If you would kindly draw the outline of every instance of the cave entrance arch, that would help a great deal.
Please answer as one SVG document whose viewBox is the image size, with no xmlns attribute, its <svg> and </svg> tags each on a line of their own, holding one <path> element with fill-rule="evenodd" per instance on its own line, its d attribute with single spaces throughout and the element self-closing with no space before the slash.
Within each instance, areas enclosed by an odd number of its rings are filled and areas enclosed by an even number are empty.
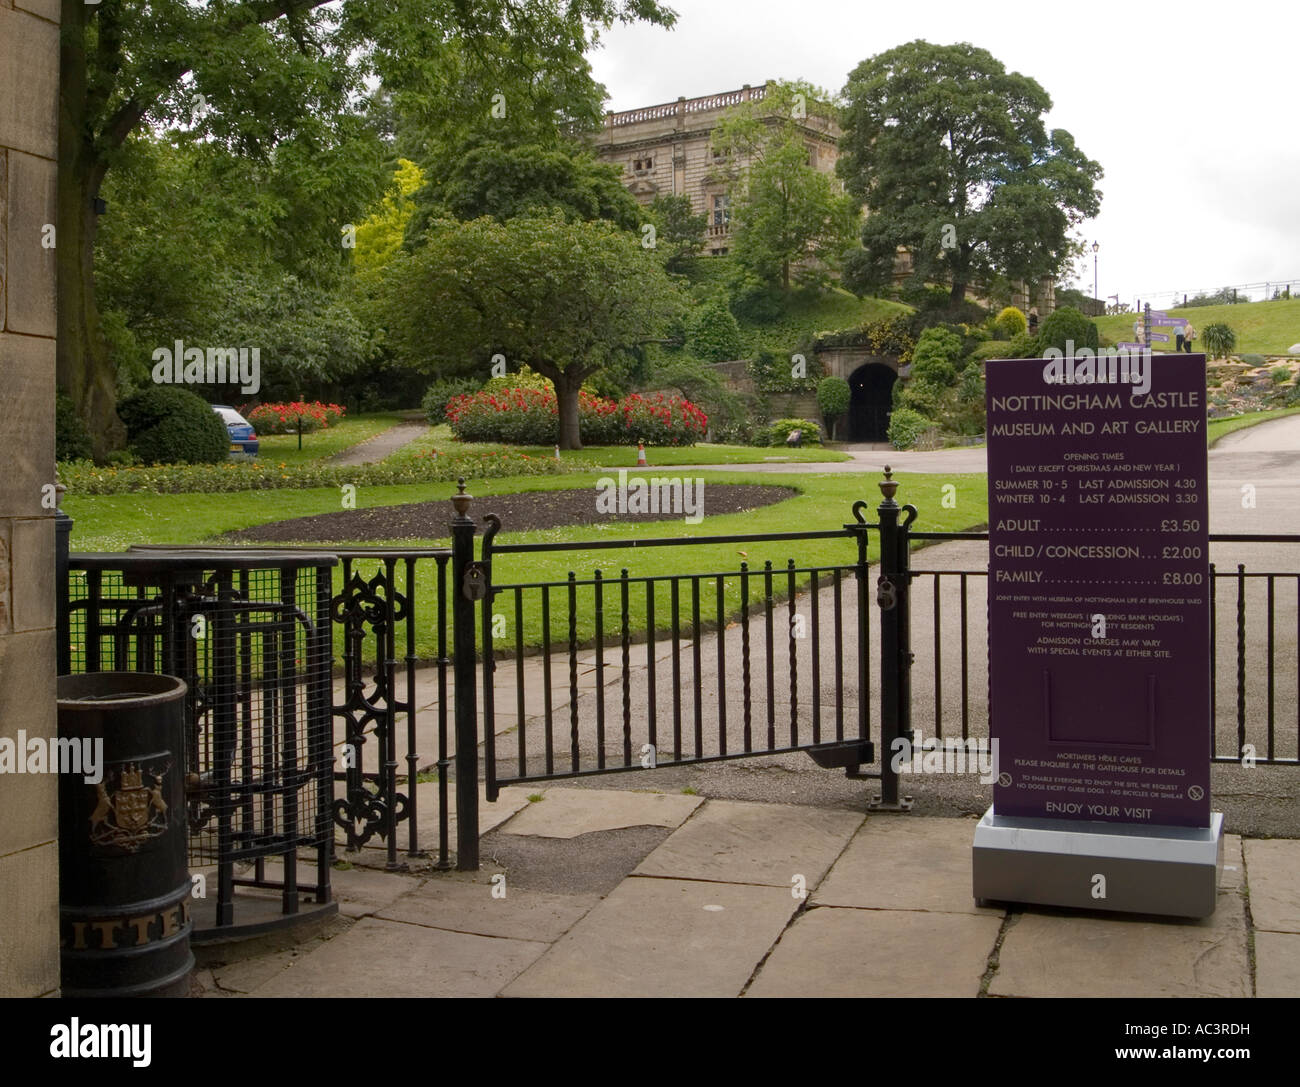
<svg viewBox="0 0 1300 1087">
<path fill-rule="evenodd" d="M 880 363 L 867 363 L 856 369 L 848 379 L 851 391 L 849 411 L 849 440 L 856 442 L 882 442 L 886 440 L 894 383 L 899 379 L 897 374 L 890 366 Z"/>
</svg>

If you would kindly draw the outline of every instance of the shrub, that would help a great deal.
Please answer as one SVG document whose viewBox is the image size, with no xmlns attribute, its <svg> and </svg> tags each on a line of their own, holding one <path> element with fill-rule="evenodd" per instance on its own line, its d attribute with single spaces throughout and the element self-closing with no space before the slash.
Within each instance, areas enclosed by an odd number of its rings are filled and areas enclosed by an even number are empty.
<svg viewBox="0 0 1300 1087">
<path fill-rule="evenodd" d="M 71 398 L 62 392 L 56 395 L 56 424 L 55 435 L 56 461 L 91 459 L 92 455 L 92 444 L 88 430 L 77 411 Z"/>
<path fill-rule="evenodd" d="M 739 327 L 724 298 L 716 297 L 703 306 L 691 328 L 689 349 L 698 357 L 710 362 L 734 360 L 743 356 L 744 350 Z"/>
<path fill-rule="evenodd" d="M 1291 368 L 1285 365 L 1277 365 L 1270 372 L 1271 381 L 1275 384 L 1280 384 L 1290 379 L 1291 375 Z"/>
<path fill-rule="evenodd" d="M 852 395 L 850 385 L 844 378 L 829 376 L 822 379 L 817 388 L 818 407 L 827 425 L 833 427 L 834 420 L 849 409 Z"/>
<path fill-rule="evenodd" d="M 429 386 L 423 396 L 421 406 L 427 420 L 432 425 L 438 425 L 446 421 L 446 409 L 448 402 L 457 396 L 477 391 L 481 384 L 477 379 L 469 377 L 439 379 Z"/>
<path fill-rule="evenodd" d="M 301 425 L 301 433 L 309 433 L 334 425 L 344 417 L 345 410 L 341 405 L 316 402 L 265 403 L 241 412 L 257 432 L 265 434 L 297 434 Z"/>
<path fill-rule="evenodd" d="M 535 389 L 554 393 L 554 384 L 550 379 L 534 371 L 524 363 L 517 371 L 507 373 L 503 376 L 491 378 L 481 386 L 483 390 L 496 393 L 518 388 Z"/>
<path fill-rule="evenodd" d="M 128 445 L 144 464 L 215 463 L 226 460 L 230 444 L 228 431 L 220 418 L 202 398 L 184 388 L 168 385 L 154 385 L 120 402 L 118 412 L 127 430 Z"/>
<path fill-rule="evenodd" d="M 1016 336 L 1027 331 L 1027 317 L 1018 307 L 1008 306 L 1000 311 L 993 324 L 993 332 L 997 339 L 1004 340 L 1011 340 Z"/>
<path fill-rule="evenodd" d="M 581 390 L 579 394 L 579 434 L 583 444 L 610 444 L 643 441 L 655 445 L 689 445 L 702 438 L 707 428 L 707 415 L 686 399 L 659 394 L 649 398 L 634 394 L 617 403 Z M 498 442 L 523 445 L 550 445 L 559 439 L 558 405 L 553 391 L 536 388 L 511 388 L 494 392 L 486 388 L 476 393 L 457 396 L 447 406 L 446 419 L 457 439 L 469 442 Z"/>
<path fill-rule="evenodd" d="M 1009 346 L 1003 353 L 1001 357 L 1012 358 L 1034 358 L 1040 355 L 1039 345 L 1040 341 L 1038 337 L 1025 332 L 1017 335 L 1013 338 Z"/>
<path fill-rule="evenodd" d="M 820 427 L 817 423 L 804 419 L 786 418 L 773 421 L 757 429 L 754 434 L 753 444 L 760 447 L 777 446 L 784 446 L 790 433 L 797 428 L 802 431 L 802 444 L 807 445 L 821 445 Z"/>
<path fill-rule="evenodd" d="M 1099 345 L 1098 327 L 1078 310 L 1071 307 L 1063 307 L 1054 311 L 1041 324 L 1038 339 L 1038 352 L 1040 356 L 1048 347 L 1054 347 L 1063 352 L 1068 351 L 1068 341 L 1072 340 L 1075 349 L 1087 346 L 1095 351 Z"/>
<path fill-rule="evenodd" d="M 1222 358 L 1231 354 L 1236 345 L 1236 335 L 1232 328 L 1223 322 L 1215 322 L 1206 326 L 1200 334 L 1207 354 L 1213 358 Z"/>
<path fill-rule="evenodd" d="M 887 436 L 894 449 L 903 450 L 911 448 L 923 432 L 933 426 L 932 421 L 914 409 L 902 406 L 891 413 Z"/>
<path fill-rule="evenodd" d="M 677 397 L 668 397 L 661 393 L 649 399 L 634 393 L 619 402 L 618 411 L 622 414 L 625 440 L 644 441 L 648 444 L 680 446 L 692 445 L 704 436 L 708 425 L 707 415 L 690 401 Z"/>
</svg>

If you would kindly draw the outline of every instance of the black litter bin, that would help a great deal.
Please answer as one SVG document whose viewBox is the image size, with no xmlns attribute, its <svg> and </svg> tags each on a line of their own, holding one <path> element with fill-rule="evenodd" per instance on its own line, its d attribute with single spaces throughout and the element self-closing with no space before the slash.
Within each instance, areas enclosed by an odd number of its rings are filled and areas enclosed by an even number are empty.
<svg viewBox="0 0 1300 1087">
<path fill-rule="evenodd" d="M 58 736 L 80 750 L 82 771 L 59 774 L 60 910 L 62 985 L 63 996 L 186 996 L 194 960 L 190 947 L 191 928 L 183 747 L 186 683 L 172 676 L 129 672 L 101 672 L 57 678 Z"/>
</svg>

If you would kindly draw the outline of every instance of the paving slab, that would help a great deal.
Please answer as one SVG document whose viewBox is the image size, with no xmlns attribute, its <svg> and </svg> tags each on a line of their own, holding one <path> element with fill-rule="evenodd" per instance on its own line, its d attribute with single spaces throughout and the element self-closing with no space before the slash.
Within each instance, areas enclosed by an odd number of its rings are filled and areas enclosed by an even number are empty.
<svg viewBox="0 0 1300 1087">
<path fill-rule="evenodd" d="M 350 928 L 309 955 L 299 959 L 251 992 L 256 997 L 348 996 L 355 997 L 491 997 L 538 958 L 549 947 L 546 943 L 488 937 L 365 917 Z"/>
<path fill-rule="evenodd" d="M 439 784 L 435 782 L 417 783 L 416 801 L 417 805 L 416 823 L 418 846 L 433 860 L 437 860 L 439 845 Z M 503 823 L 529 804 L 527 797 L 533 790 L 515 787 L 501 789 L 496 803 L 487 803 L 485 789 L 479 786 L 479 823 L 480 837 Z M 383 839 L 375 835 L 357 852 L 346 852 L 346 831 L 335 826 L 336 855 L 339 859 L 374 867 L 385 863 L 387 846 Z M 448 782 L 448 840 L 450 853 L 454 855 L 457 839 L 456 800 L 455 782 Z M 407 863 L 406 851 L 409 839 L 407 825 L 404 821 L 397 826 L 398 862 Z"/>
<path fill-rule="evenodd" d="M 1245 861 L 1249 886 L 1252 920 L 1256 929 L 1278 932 L 1300 933 L 1300 840 L 1267 839 L 1245 841 Z"/>
<path fill-rule="evenodd" d="M 1001 917 L 955 913 L 867 910 L 829 907 L 807 910 L 787 929 L 745 995 L 754 997 L 976 997 L 1001 925 Z"/>
<path fill-rule="evenodd" d="M 755 968 L 781 933 L 798 904 L 787 889 L 675 879 L 628 878 L 595 907 L 531 967 L 505 989 L 502 996 L 535 997 L 733 997 L 738 996 Z"/>
<path fill-rule="evenodd" d="M 999 966 L 989 988 L 990 995 L 1025 997 L 1167 997 L 1171 996 L 1244 997 L 1252 996 L 1243 899 L 1235 891 L 1221 892 L 1215 914 L 1201 921 L 1165 920 L 1061 911 L 1033 911 L 1012 919 L 1000 951 Z"/>
<path fill-rule="evenodd" d="M 710 800 L 637 867 L 633 874 L 720 882 L 764 884 L 791 889 L 794 876 L 803 875 L 807 889 L 815 887 L 863 821 L 862 815 L 846 811 L 789 805 Z"/>
<path fill-rule="evenodd" d="M 1255 934 L 1256 980 L 1256 996 L 1263 998 L 1300 998 L 1300 934 L 1261 931 Z"/>
<path fill-rule="evenodd" d="M 296 961 L 303 959 L 308 952 L 297 949 L 276 952 L 212 968 L 211 972 L 217 988 L 227 993 L 248 994 L 269 981 Z M 334 995 L 329 993 L 322 993 L 318 995 Z"/>
<path fill-rule="evenodd" d="M 972 893 L 972 851 L 975 819 L 920 818 L 913 816 L 879 816 L 869 817 L 812 897 L 814 905 L 893 910 L 916 910 L 998 916 L 1003 911 L 976 907 Z"/>
<path fill-rule="evenodd" d="M 505 898 L 493 897 L 494 887 L 489 880 L 475 883 L 435 877 L 403 895 L 378 913 L 379 918 L 423 926 L 490 936 L 550 943 L 557 940 L 595 906 L 602 899 L 597 894 L 562 895 L 505 886 Z"/>
<path fill-rule="evenodd" d="M 553 788 L 545 789 L 542 801 L 529 804 L 501 828 L 503 833 L 561 838 L 572 838 L 582 834 L 634 826 L 678 827 L 705 801 L 702 797 L 676 794 Z"/>
</svg>

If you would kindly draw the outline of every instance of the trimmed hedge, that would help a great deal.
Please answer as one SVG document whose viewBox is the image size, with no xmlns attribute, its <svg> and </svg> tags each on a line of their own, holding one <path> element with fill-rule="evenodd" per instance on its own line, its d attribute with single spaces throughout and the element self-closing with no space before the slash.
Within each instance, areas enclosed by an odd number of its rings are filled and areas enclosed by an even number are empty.
<svg viewBox="0 0 1300 1087">
<path fill-rule="evenodd" d="M 168 385 L 154 385 L 120 402 L 118 413 L 126 427 L 129 447 L 144 464 L 174 464 L 178 463 L 213 464 L 226 460 L 230 445 L 229 433 L 221 419 L 202 398 L 184 388 Z"/>
<path fill-rule="evenodd" d="M 133 493 L 217 493 L 269 489 L 302 489 L 350 484 L 371 486 L 446 481 L 520 475 L 552 475 L 567 469 L 553 459 L 510 451 L 445 454 L 431 451 L 398 461 L 352 466 L 328 466 L 309 464 L 291 468 L 258 462 L 234 461 L 209 465 L 164 465 L 145 467 L 101 468 L 86 460 L 59 464 L 59 478 L 73 494 L 106 495 Z"/>
</svg>

